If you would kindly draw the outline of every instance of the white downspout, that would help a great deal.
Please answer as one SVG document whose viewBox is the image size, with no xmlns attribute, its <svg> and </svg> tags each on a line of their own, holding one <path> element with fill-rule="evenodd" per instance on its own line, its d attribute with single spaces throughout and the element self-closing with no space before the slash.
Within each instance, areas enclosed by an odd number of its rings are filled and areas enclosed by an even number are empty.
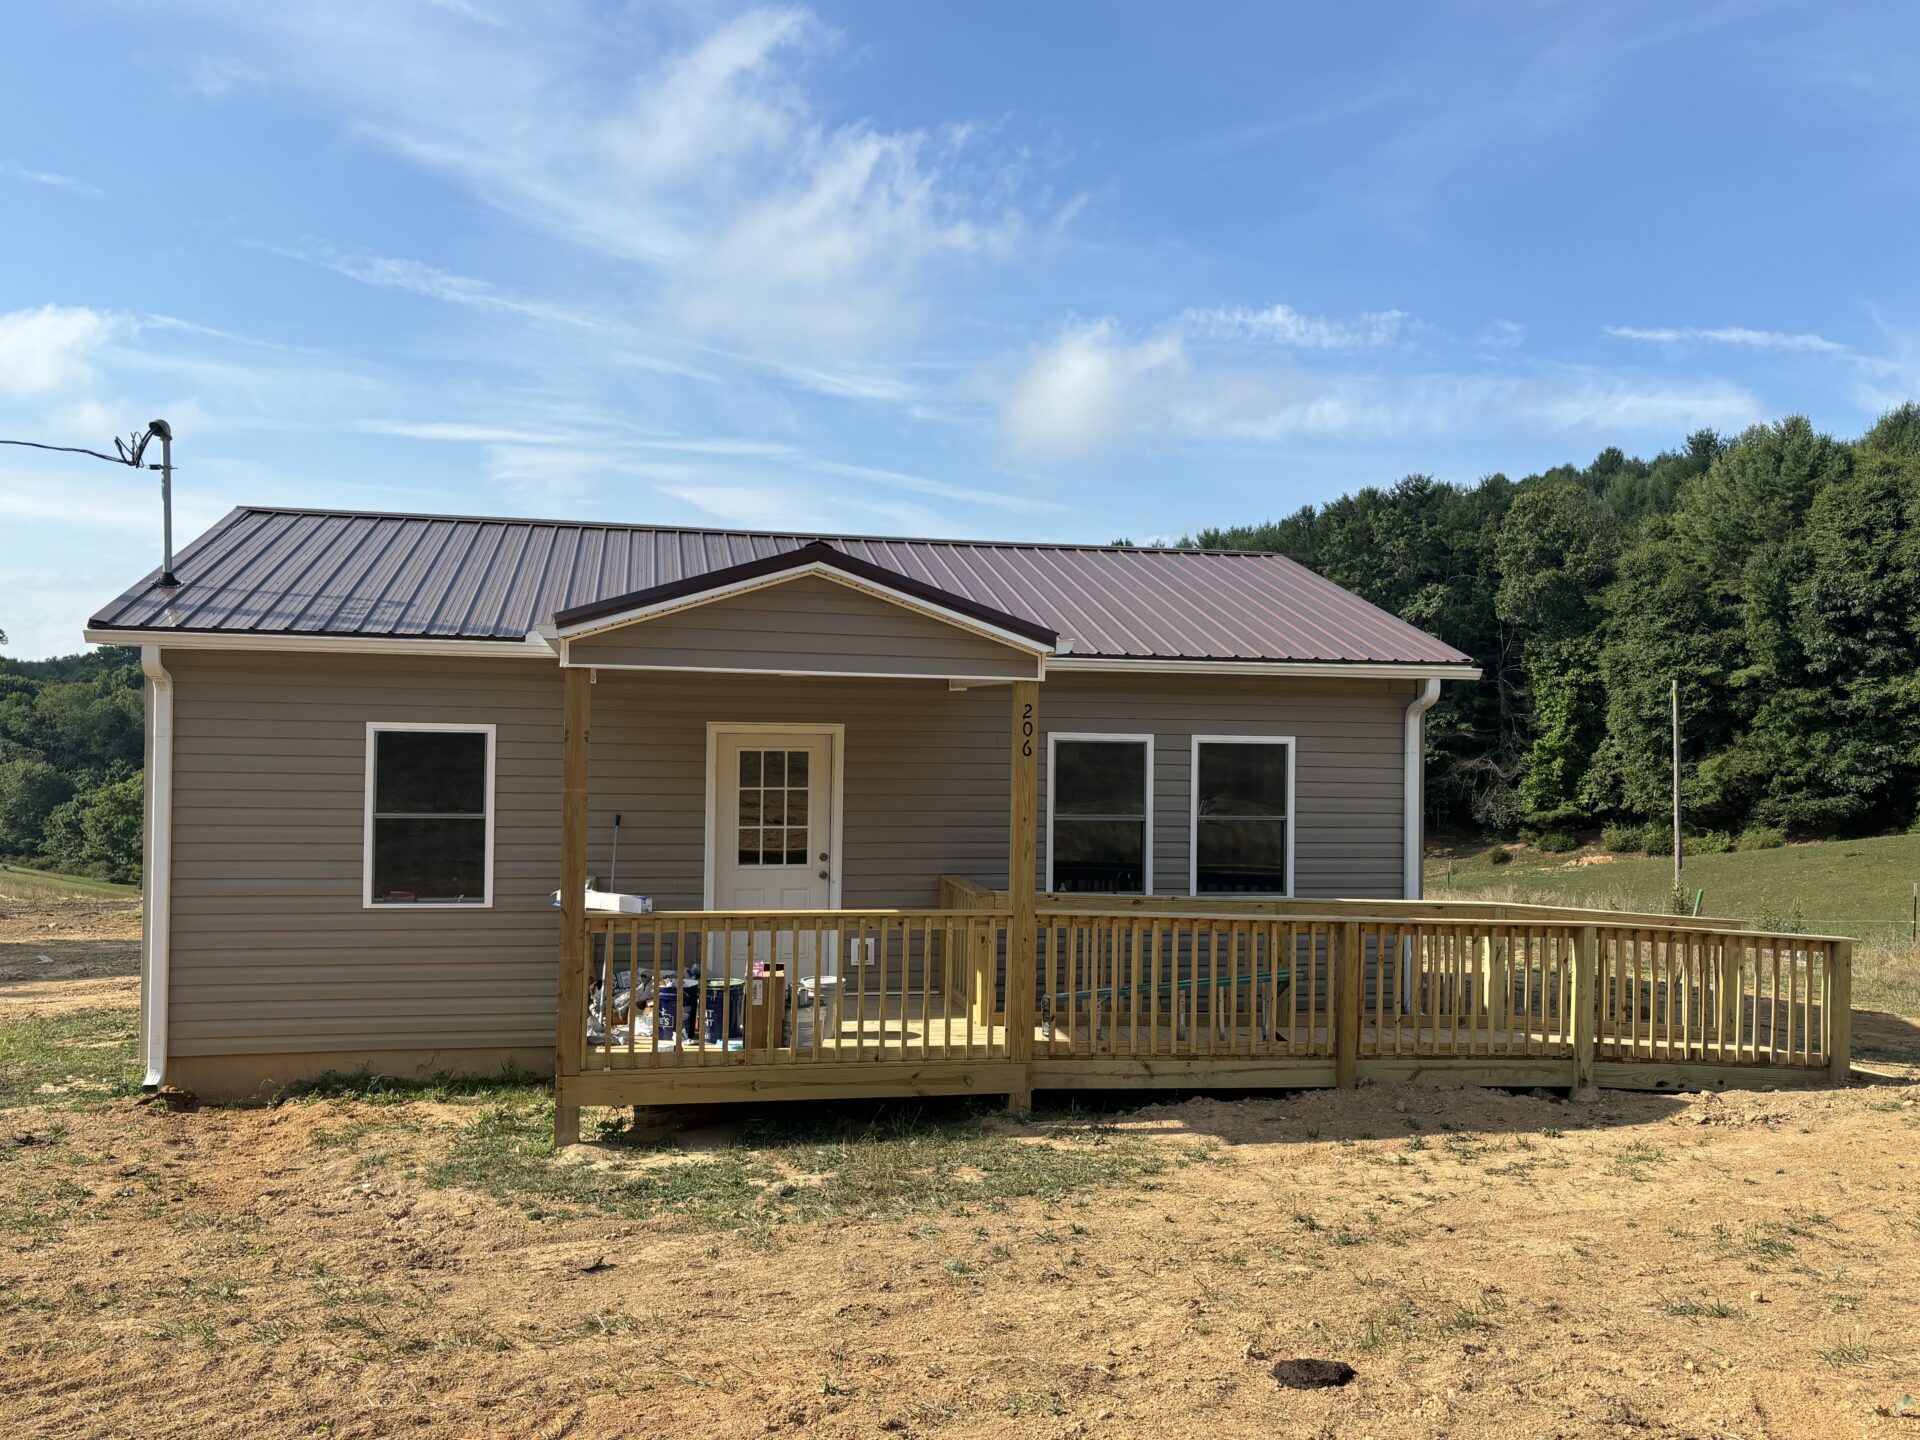
<svg viewBox="0 0 1920 1440">
<path fill-rule="evenodd" d="M 1428 678 L 1421 691 L 1406 709 L 1403 766 L 1403 898 L 1411 901 L 1423 898 L 1423 809 L 1424 715 L 1439 699 L 1441 681 L 1437 678 Z"/>
<path fill-rule="evenodd" d="M 151 1093 L 164 1083 L 167 1055 L 170 958 L 171 837 L 173 778 L 173 679 L 161 661 L 161 650 L 156 644 L 141 647 L 142 670 L 150 684 L 152 739 L 143 898 L 146 946 L 143 957 L 141 1050 L 145 1068 L 143 1088 Z"/>
</svg>

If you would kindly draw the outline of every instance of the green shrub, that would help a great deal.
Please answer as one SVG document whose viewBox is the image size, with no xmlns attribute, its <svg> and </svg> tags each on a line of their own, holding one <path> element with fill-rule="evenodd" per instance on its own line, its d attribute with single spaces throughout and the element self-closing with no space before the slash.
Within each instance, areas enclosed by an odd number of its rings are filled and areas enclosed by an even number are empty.
<svg viewBox="0 0 1920 1440">
<path fill-rule="evenodd" d="M 1534 842 L 1541 851 L 1549 853 L 1564 853 L 1573 851 L 1579 848 L 1580 842 L 1577 836 L 1571 832 L 1563 830 L 1549 830 L 1539 834 Z"/>
<path fill-rule="evenodd" d="M 1733 837 L 1724 831 L 1707 831 L 1683 837 L 1683 853 L 1688 855 L 1725 853 L 1733 848 Z"/>
<path fill-rule="evenodd" d="M 1784 830 L 1778 827 L 1762 825 L 1751 825 L 1741 832 L 1735 847 L 1741 851 L 1749 851 L 1779 848 L 1785 844 L 1786 838 Z"/>
<path fill-rule="evenodd" d="M 1627 824 L 1609 824 L 1602 829 L 1602 846 L 1607 851 L 1614 854 L 1642 853 L 1643 827 Z"/>
<path fill-rule="evenodd" d="M 1485 852 L 1485 857 L 1489 864 L 1499 866 L 1511 863 L 1513 858 L 1512 854 L 1505 846 L 1495 844 Z"/>
</svg>

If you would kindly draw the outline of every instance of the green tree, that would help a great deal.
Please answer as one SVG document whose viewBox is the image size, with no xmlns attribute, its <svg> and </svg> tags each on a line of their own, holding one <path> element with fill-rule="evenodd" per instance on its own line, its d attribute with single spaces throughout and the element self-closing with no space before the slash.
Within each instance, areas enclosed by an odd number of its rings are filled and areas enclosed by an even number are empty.
<svg viewBox="0 0 1920 1440">
<path fill-rule="evenodd" d="M 22 753 L 0 763 L 0 854 L 31 858 L 40 851 L 48 816 L 72 794 L 73 785 L 56 767 L 35 755 Z"/>
</svg>

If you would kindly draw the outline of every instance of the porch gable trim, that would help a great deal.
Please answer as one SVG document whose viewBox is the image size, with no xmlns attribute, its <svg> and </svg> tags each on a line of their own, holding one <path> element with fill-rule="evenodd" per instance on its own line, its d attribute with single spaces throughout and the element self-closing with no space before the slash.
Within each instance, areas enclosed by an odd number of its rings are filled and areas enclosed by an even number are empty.
<svg viewBox="0 0 1920 1440">
<path fill-rule="evenodd" d="M 1028 619 L 995 609 L 815 542 L 791 551 L 555 613 L 553 637 L 566 642 L 809 576 L 817 576 L 1038 657 L 1054 654 L 1061 646 L 1058 632 Z"/>
</svg>

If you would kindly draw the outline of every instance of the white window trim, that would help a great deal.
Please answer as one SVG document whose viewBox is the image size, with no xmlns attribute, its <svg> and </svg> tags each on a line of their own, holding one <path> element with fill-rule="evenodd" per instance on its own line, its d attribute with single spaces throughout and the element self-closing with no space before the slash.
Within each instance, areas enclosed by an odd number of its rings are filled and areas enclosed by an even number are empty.
<svg viewBox="0 0 1920 1440">
<path fill-rule="evenodd" d="M 497 726 L 490 724 L 396 721 L 368 721 L 366 727 L 364 758 L 365 780 L 363 822 L 363 908 L 402 913 L 417 910 L 448 910 L 471 911 L 492 909 L 494 902 L 494 882 Z M 377 735 L 382 732 L 477 733 L 486 735 L 486 796 L 484 826 L 484 892 L 481 902 L 429 901 L 395 902 L 377 901 L 373 894 L 374 820 L 374 796 L 377 761 Z"/>
<path fill-rule="evenodd" d="M 842 907 L 845 756 L 845 723 L 773 722 L 709 722 L 707 726 L 705 804 L 703 850 L 703 910 L 715 909 L 718 818 L 720 803 L 717 763 L 721 735 L 767 736 L 796 735 L 827 736 L 830 744 L 832 779 L 830 790 L 829 845 L 829 911 Z"/>
<path fill-rule="evenodd" d="M 1190 762 L 1189 843 L 1189 896 L 1204 898 L 1198 887 L 1199 753 L 1202 745 L 1233 744 L 1284 745 L 1287 751 L 1286 798 L 1286 846 L 1285 861 L 1288 886 L 1284 892 L 1232 892 L 1232 896 L 1250 899 L 1292 899 L 1297 885 L 1295 866 L 1295 841 L 1298 827 L 1295 800 L 1295 780 L 1297 765 L 1297 742 L 1293 735 L 1195 735 L 1191 737 Z M 1231 898 L 1222 892 L 1207 892 Z"/>
<path fill-rule="evenodd" d="M 1154 892 L 1154 856 L 1155 840 L 1154 783 L 1155 736 L 1151 734 L 1112 732 L 1054 731 L 1047 736 L 1046 892 L 1055 893 L 1054 866 L 1055 808 L 1058 741 L 1081 741 L 1141 744 L 1145 749 L 1145 823 L 1143 869 L 1143 889 L 1138 892 L 1112 892 L 1119 894 L 1138 893 L 1150 897 Z"/>
</svg>

